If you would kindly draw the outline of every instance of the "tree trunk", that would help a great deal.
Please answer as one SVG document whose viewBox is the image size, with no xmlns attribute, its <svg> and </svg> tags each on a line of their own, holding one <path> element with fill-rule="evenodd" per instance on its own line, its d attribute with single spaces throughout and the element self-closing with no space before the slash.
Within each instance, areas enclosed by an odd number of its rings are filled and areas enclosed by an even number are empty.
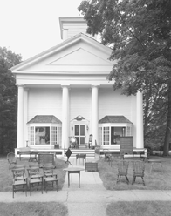
<svg viewBox="0 0 171 216">
<path fill-rule="evenodd" d="M 145 144 L 146 142 L 147 130 L 147 126 L 149 121 L 148 117 L 150 101 L 149 100 L 152 94 L 151 85 L 147 86 L 148 90 L 142 95 L 144 95 L 143 99 L 143 103 L 144 107 L 143 106 L 144 113 L 144 117 L 143 115 L 144 121 L 144 134 Z"/>
<path fill-rule="evenodd" d="M 169 81 L 168 86 L 168 93 L 167 91 L 168 97 L 168 101 L 167 116 L 167 124 L 165 138 L 164 143 L 163 156 L 168 156 L 169 150 L 169 145 L 171 134 L 171 81 Z"/>
</svg>

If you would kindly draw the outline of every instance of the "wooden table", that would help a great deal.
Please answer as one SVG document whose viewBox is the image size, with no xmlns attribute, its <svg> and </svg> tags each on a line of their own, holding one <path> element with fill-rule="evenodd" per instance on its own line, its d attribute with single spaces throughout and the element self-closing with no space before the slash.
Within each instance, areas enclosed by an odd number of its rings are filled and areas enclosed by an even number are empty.
<svg viewBox="0 0 171 216">
<path fill-rule="evenodd" d="M 160 164 L 162 168 L 162 160 L 161 159 L 157 159 L 153 158 L 155 159 L 148 159 L 148 162 L 151 163 L 151 167 L 150 172 L 150 174 L 153 168 L 154 164 L 159 163 L 160 163 Z"/>
<path fill-rule="evenodd" d="M 80 171 L 84 171 L 84 169 L 83 168 L 75 167 L 70 167 L 66 168 L 63 170 L 68 172 L 68 187 L 70 187 L 70 174 L 73 173 L 78 173 L 79 175 L 79 188 L 80 186 Z"/>
</svg>

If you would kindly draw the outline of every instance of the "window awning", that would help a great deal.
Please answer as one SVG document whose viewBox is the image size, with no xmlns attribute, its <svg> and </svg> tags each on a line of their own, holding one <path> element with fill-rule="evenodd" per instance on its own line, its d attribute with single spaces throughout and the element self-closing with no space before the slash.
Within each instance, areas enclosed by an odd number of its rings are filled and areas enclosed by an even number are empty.
<svg viewBox="0 0 171 216">
<path fill-rule="evenodd" d="M 105 116 L 105 117 L 99 120 L 99 124 L 111 123 L 112 124 L 122 123 L 133 124 L 132 122 L 125 117 L 123 116 Z"/>
<path fill-rule="evenodd" d="M 62 124 L 62 122 L 56 117 L 52 115 L 36 115 L 35 117 L 30 120 L 27 124 L 32 124 L 37 123 L 35 124 L 39 123 L 43 123 L 58 124 Z"/>
</svg>

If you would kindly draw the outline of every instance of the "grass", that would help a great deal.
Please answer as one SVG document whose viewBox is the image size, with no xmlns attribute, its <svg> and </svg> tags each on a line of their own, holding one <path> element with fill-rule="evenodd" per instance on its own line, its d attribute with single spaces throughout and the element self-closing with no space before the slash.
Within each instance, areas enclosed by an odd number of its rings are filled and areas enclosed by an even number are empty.
<svg viewBox="0 0 171 216">
<path fill-rule="evenodd" d="M 16 202 L 12 203 L 0 203 L 0 216 L 31 216 L 66 216 L 68 213 L 67 207 L 62 204 L 58 202 L 31 202 L 23 203 L 25 202 L 19 203 L 20 202 L 14 203 Z M 11 197 L 12 195 L 12 173 L 9 169 L 9 165 L 7 160 L 6 157 L 1 157 L 0 160 L 0 192 L 11 192 Z M 65 172 L 62 170 L 67 166 L 64 161 L 56 158 L 55 162 L 56 166 L 55 170 L 54 172 L 58 173 L 58 179 L 59 177 L 58 186 L 58 190 L 62 190 L 65 180 Z M 22 157 L 21 162 L 18 158 L 17 164 L 23 164 L 27 167 L 31 164 L 37 164 L 37 162 L 29 162 L 28 159 L 23 159 Z M 48 190 L 56 190 L 56 187 L 52 188 L 53 187 L 49 187 Z M 37 189 L 37 187 L 35 187 L 35 189 L 33 187 L 32 191 Z"/>
<path fill-rule="evenodd" d="M 45 202 L 39 203 L 41 202 L 34 202 L 22 203 L 16 202 L 18 203 L 0 203 L 0 216 L 66 216 L 68 212 L 66 207 L 64 205 L 54 202 Z"/>
<path fill-rule="evenodd" d="M 160 164 L 155 164 L 153 169 L 151 173 L 150 172 L 151 167 L 151 163 L 146 162 L 145 165 L 145 176 L 144 178 L 146 186 L 143 186 L 141 178 L 136 178 L 134 185 L 132 185 L 133 175 L 133 171 L 132 162 L 130 161 L 129 163 L 128 174 L 127 176 L 129 180 L 129 185 L 127 185 L 124 177 L 122 177 L 120 182 L 116 184 L 117 178 L 117 172 L 118 174 L 117 167 L 117 159 L 114 160 L 111 167 L 105 159 L 100 159 L 99 162 L 99 175 L 104 185 L 107 190 L 137 190 L 135 189 L 142 190 L 171 190 L 171 158 L 169 157 L 165 158 L 161 157 L 162 162 L 162 166 L 161 168 Z"/>
<path fill-rule="evenodd" d="M 111 203 L 107 206 L 106 213 L 107 216 L 126 216 L 124 215 L 131 216 L 162 216 L 170 216 L 171 208 L 170 201 L 136 201 L 132 202 L 118 201 L 120 202 L 115 202 Z"/>
<path fill-rule="evenodd" d="M 7 160 L 6 157 L 1 157 L 0 160 L 0 192 L 7 192 L 12 191 L 12 173 L 9 169 L 9 165 Z M 56 167 L 55 171 L 58 175 L 59 180 L 58 185 L 58 189 L 61 191 L 65 181 L 65 172 L 62 170 L 67 166 L 64 161 L 57 158 L 56 159 L 55 161 Z M 18 158 L 17 164 L 23 164 L 27 166 L 28 168 L 29 164 L 37 164 L 37 161 L 29 162 L 27 158 L 22 158 L 21 161 Z M 54 188 L 51 187 L 47 190 L 56 190 L 55 186 Z"/>
</svg>

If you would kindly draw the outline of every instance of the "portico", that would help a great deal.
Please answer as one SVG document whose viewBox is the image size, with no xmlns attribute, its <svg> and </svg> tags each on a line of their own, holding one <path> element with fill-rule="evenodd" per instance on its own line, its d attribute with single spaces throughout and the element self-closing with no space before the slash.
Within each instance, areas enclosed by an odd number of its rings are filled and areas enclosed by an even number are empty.
<svg viewBox="0 0 171 216">
<path fill-rule="evenodd" d="M 129 96 L 121 95 L 119 91 L 113 91 L 112 85 L 114 81 L 110 82 L 106 79 L 107 76 L 116 62 L 107 60 L 111 53 L 111 49 L 101 44 L 94 39 L 83 33 L 79 33 L 74 36 L 69 37 L 62 43 L 57 45 L 46 51 L 15 66 L 11 70 L 16 76 L 18 91 L 17 131 L 17 148 L 25 147 L 27 144 L 33 148 L 40 149 L 53 149 L 55 144 L 62 148 L 68 148 L 70 144 L 70 137 L 75 136 L 80 146 L 88 143 L 90 134 L 92 134 L 92 145 L 99 144 L 103 147 L 111 146 L 119 149 L 119 145 L 112 141 L 114 136 L 133 136 L 133 142 L 134 148 L 144 148 L 143 135 L 143 120 L 142 97 L 142 93 L 138 92 L 136 96 Z M 114 122 L 106 122 L 101 125 L 99 121 L 107 116 L 110 116 L 109 120 L 113 119 Z M 79 22 L 80 18 L 74 20 L 74 26 L 77 21 Z M 119 122 L 122 119 L 126 122 Z M 115 122 L 116 118 L 120 120 Z M 36 142 L 37 135 L 39 137 Z"/>
</svg>

